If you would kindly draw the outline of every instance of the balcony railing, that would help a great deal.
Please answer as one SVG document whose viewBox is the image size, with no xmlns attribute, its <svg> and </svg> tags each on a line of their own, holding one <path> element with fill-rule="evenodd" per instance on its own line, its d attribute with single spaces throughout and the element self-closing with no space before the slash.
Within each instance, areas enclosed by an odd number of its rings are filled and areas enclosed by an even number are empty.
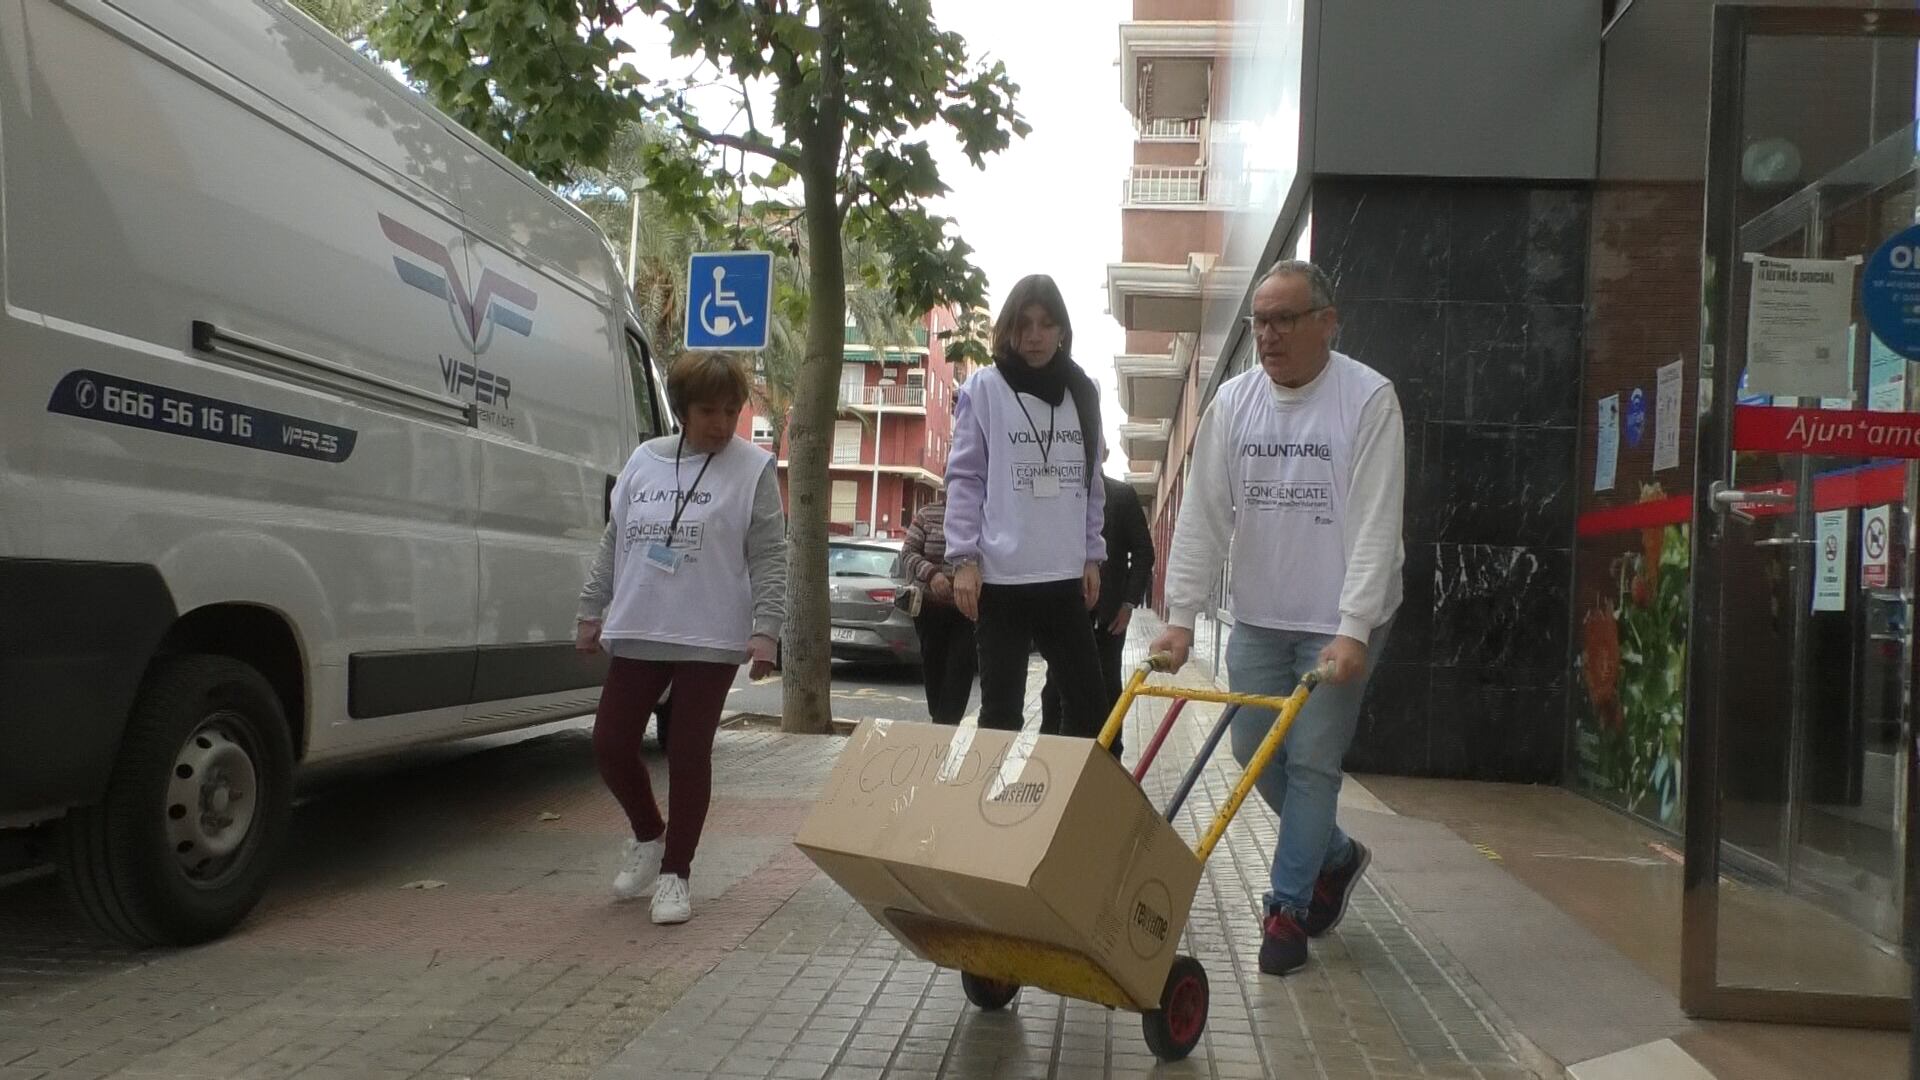
<svg viewBox="0 0 1920 1080">
<path fill-rule="evenodd" d="M 1205 202 L 1205 168 L 1198 166 L 1172 166 L 1134 165 L 1123 184 L 1123 202 L 1136 205 L 1199 205 Z"/>
<path fill-rule="evenodd" d="M 904 453 L 889 453 L 879 464 L 882 469 L 918 468 L 940 476 L 944 471 L 944 455 L 937 454 L 927 447 L 920 447 Z M 829 464 L 838 467 L 855 466 L 871 469 L 874 463 L 871 457 L 871 445 L 867 442 L 855 447 L 836 445 Z"/>
<path fill-rule="evenodd" d="M 925 408 L 926 402 L 926 391 L 924 387 L 898 387 L 865 386 L 861 387 L 841 387 L 840 404 L 845 406 L 902 408 L 911 407 Z"/>
<path fill-rule="evenodd" d="M 1151 120 L 1137 121 L 1137 139 L 1142 142 L 1200 142 L 1202 120 L 1164 118 Z"/>
</svg>

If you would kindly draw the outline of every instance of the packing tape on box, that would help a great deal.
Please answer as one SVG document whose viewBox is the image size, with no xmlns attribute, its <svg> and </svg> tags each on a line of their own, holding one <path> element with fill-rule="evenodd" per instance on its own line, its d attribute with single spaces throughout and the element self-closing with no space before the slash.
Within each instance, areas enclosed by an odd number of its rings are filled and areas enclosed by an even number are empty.
<svg viewBox="0 0 1920 1080">
<path fill-rule="evenodd" d="M 1009 746 L 996 776 L 990 781 L 987 797 L 988 801 L 998 798 L 1008 787 L 1020 780 L 1040 736 L 1038 729 L 1030 724 L 1020 732 Z"/>
<path fill-rule="evenodd" d="M 956 780 L 963 764 L 970 753 L 978 731 L 977 716 L 967 716 L 961 721 L 947 747 L 946 756 L 937 775 L 937 783 L 950 784 Z"/>
</svg>

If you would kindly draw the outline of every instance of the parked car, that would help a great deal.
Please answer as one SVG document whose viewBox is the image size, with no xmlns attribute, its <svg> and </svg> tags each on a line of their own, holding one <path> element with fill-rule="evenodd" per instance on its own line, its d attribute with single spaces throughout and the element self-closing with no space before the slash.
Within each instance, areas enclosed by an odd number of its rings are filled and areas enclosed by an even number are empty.
<svg viewBox="0 0 1920 1080">
<path fill-rule="evenodd" d="M 631 295 L 605 238 L 586 216 L 309 19 L 278 0 L 117 0 L 113 3 L 0 4 L 0 241 L 6 301 L 0 320 L 0 845 L 50 855 L 80 908 L 99 928 L 136 944 L 190 944 L 223 935 L 254 907 L 290 834 L 294 783 L 302 768 L 578 716 L 595 708 L 606 661 L 573 650 L 574 600 L 606 523 L 613 480 L 638 441 L 667 429 Z"/>
<path fill-rule="evenodd" d="M 829 573 L 832 655 L 836 659 L 897 662 L 911 664 L 920 663 L 919 643 L 912 620 L 893 603 L 902 584 L 893 574 L 902 547 L 899 541 L 875 539 L 836 539 L 829 542 Z"/>
</svg>

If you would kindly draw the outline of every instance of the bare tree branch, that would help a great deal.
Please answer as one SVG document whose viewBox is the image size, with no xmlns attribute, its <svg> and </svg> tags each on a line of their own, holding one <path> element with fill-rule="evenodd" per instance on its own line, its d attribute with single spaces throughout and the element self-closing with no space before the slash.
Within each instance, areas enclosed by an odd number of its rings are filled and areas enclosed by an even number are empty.
<svg viewBox="0 0 1920 1080">
<path fill-rule="evenodd" d="M 799 169 L 802 160 L 798 153 L 775 145 L 764 135 L 755 130 L 746 135 L 707 131 L 695 118 L 692 111 L 680 105 L 669 103 L 667 107 L 674 115 L 688 135 L 710 145 L 727 147 L 769 158 L 792 169 Z"/>
</svg>

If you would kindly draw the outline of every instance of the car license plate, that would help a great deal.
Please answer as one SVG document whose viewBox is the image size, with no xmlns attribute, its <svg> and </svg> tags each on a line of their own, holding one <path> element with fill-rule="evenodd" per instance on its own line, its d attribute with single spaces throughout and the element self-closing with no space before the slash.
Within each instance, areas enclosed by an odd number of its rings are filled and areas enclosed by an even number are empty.
<svg viewBox="0 0 1920 1080">
<path fill-rule="evenodd" d="M 850 643 L 856 640 L 856 631 L 850 628 L 833 628 L 831 631 L 831 640 L 835 642 L 845 642 Z"/>
</svg>

